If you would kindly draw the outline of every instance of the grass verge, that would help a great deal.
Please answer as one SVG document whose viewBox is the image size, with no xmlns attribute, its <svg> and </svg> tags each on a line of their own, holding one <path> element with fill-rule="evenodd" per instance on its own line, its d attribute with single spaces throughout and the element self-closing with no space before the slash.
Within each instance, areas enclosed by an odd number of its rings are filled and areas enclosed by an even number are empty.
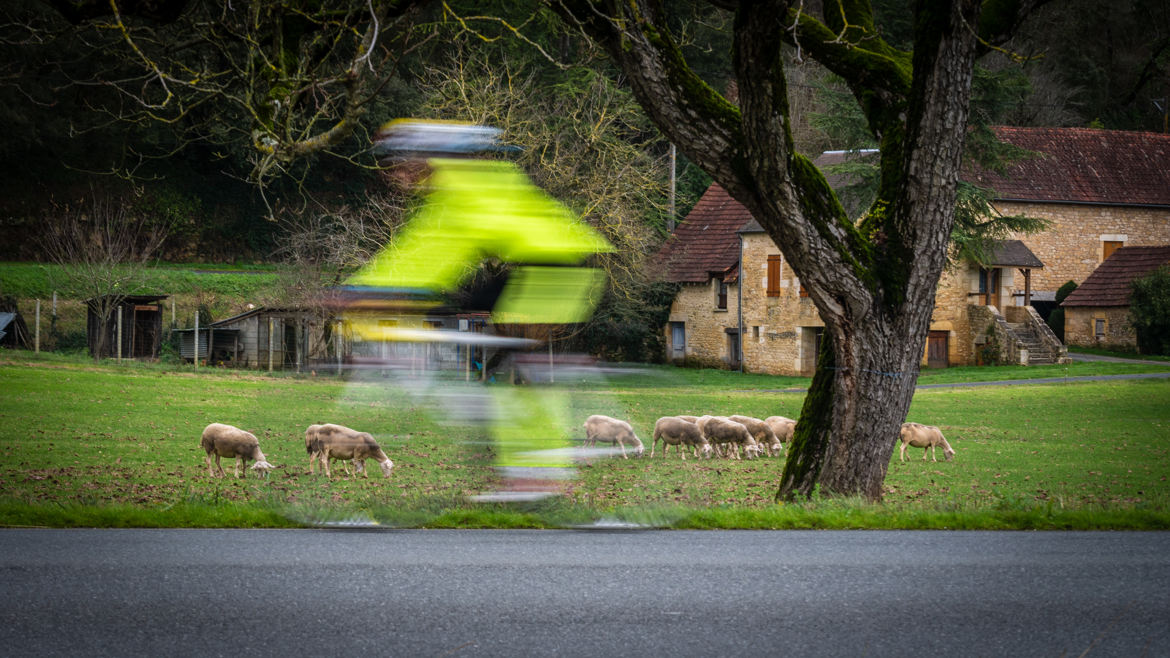
<svg viewBox="0 0 1170 658">
<path fill-rule="evenodd" d="M 387 527 L 481 528 L 572 527 L 596 522 L 682 528 L 1163 529 L 1170 527 L 1170 380 L 1140 380 L 920 390 L 915 398 L 908 419 L 940 426 L 958 453 L 954 462 L 923 461 L 921 451 L 910 450 L 904 463 L 894 450 L 882 505 L 830 498 L 779 505 L 772 500 L 784 458 L 743 461 L 649 457 L 651 429 L 658 416 L 695 413 L 797 416 L 804 396 L 760 378 L 724 372 L 644 368 L 635 376 L 566 387 L 568 438 L 579 432 L 580 419 L 594 412 L 627 418 L 647 444 L 644 459 L 600 459 L 578 465 L 579 477 L 565 499 L 536 507 L 476 506 L 465 497 L 493 486 L 489 445 L 475 430 L 444 419 L 419 394 L 376 379 L 363 381 L 307 376 L 269 377 L 257 372 L 118 364 L 5 351 L 0 357 L 0 423 L 29 430 L 0 436 L 0 526 L 282 527 L 376 521 Z M 372 432 L 397 464 L 392 477 L 330 481 L 307 472 L 302 430 L 310 423 L 335 421 Z M 212 421 L 232 423 L 255 433 L 276 470 L 268 480 L 210 477 L 197 441 L 203 426 Z M 1130 364 L 1101 364 L 1111 370 Z"/>
</svg>

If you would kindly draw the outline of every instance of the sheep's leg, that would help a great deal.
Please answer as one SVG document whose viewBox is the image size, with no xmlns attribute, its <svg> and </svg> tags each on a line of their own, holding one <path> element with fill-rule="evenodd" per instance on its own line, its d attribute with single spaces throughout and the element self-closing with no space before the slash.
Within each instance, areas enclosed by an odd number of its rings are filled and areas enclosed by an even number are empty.
<svg viewBox="0 0 1170 658">
<path fill-rule="evenodd" d="M 681 460 L 684 461 L 686 460 L 685 451 L 685 447 L 681 441 L 676 447 L 676 452 L 681 456 Z"/>
<path fill-rule="evenodd" d="M 654 437 L 652 441 L 652 449 L 650 457 L 653 458 L 659 439 L 658 437 Z M 664 440 L 664 459 L 666 456 L 667 447 Z"/>
<path fill-rule="evenodd" d="M 212 466 L 212 453 L 208 452 L 206 456 L 205 461 L 208 467 L 209 471 L 209 477 L 214 477 L 215 475 L 214 470 Z"/>
<path fill-rule="evenodd" d="M 331 479 L 331 468 L 330 466 L 331 456 L 328 451 L 323 451 L 321 454 L 321 463 L 324 469 L 327 479 Z"/>
<path fill-rule="evenodd" d="M 624 442 L 620 437 L 617 441 L 617 442 L 622 452 L 623 459 L 628 459 L 624 446 Z"/>
</svg>

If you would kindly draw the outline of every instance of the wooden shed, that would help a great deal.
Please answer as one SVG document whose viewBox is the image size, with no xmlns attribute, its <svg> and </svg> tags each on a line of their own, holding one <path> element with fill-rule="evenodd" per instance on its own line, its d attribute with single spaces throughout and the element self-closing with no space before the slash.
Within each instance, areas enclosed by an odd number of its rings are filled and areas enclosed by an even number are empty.
<svg viewBox="0 0 1170 658">
<path fill-rule="evenodd" d="M 87 310 L 87 342 L 90 355 L 96 358 L 132 358 L 153 359 L 158 357 L 162 331 L 162 300 L 168 299 L 168 295 L 107 295 L 86 300 Z M 99 355 L 98 338 L 104 334 L 105 339 Z M 110 309 L 109 316 L 103 321 L 102 308 Z"/>
<path fill-rule="evenodd" d="M 213 322 L 207 328 L 199 327 L 200 360 L 240 367 L 283 369 L 294 369 L 318 363 L 331 363 L 336 361 L 332 337 L 332 323 L 317 311 L 308 309 L 258 307 L 228 318 Z M 194 329 L 180 330 L 180 354 L 189 361 L 194 358 Z M 210 357 L 208 350 L 209 343 L 211 347 Z"/>
</svg>

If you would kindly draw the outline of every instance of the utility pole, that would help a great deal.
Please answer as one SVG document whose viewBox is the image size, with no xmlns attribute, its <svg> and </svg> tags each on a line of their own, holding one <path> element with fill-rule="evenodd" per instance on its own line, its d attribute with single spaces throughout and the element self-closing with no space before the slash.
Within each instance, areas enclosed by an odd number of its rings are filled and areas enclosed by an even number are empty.
<svg viewBox="0 0 1170 658">
<path fill-rule="evenodd" d="M 672 143 L 670 146 L 670 177 L 669 200 L 669 210 L 667 224 L 667 230 L 673 232 L 675 227 L 676 207 L 676 165 L 677 161 L 676 146 Z"/>
</svg>

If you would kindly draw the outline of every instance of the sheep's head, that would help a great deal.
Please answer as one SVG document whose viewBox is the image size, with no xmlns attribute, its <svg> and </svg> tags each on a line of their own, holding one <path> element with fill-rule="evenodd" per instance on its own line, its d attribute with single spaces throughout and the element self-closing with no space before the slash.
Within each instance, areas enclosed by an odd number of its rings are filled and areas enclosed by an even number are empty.
<svg viewBox="0 0 1170 658">
<path fill-rule="evenodd" d="M 635 450 L 635 457 L 639 458 L 643 456 L 644 450 L 644 446 L 640 445 L 639 444 Z"/>
<path fill-rule="evenodd" d="M 380 463 L 380 467 L 384 477 L 388 478 L 391 476 L 391 472 L 393 468 L 393 461 L 387 458 L 386 460 Z"/>
<path fill-rule="evenodd" d="M 946 461 L 950 461 L 954 459 L 955 452 L 952 447 L 947 446 L 944 450 L 944 456 Z"/>
<path fill-rule="evenodd" d="M 270 471 L 276 467 L 265 460 L 258 460 L 250 468 L 250 470 L 256 471 L 260 477 L 267 477 Z"/>
</svg>

